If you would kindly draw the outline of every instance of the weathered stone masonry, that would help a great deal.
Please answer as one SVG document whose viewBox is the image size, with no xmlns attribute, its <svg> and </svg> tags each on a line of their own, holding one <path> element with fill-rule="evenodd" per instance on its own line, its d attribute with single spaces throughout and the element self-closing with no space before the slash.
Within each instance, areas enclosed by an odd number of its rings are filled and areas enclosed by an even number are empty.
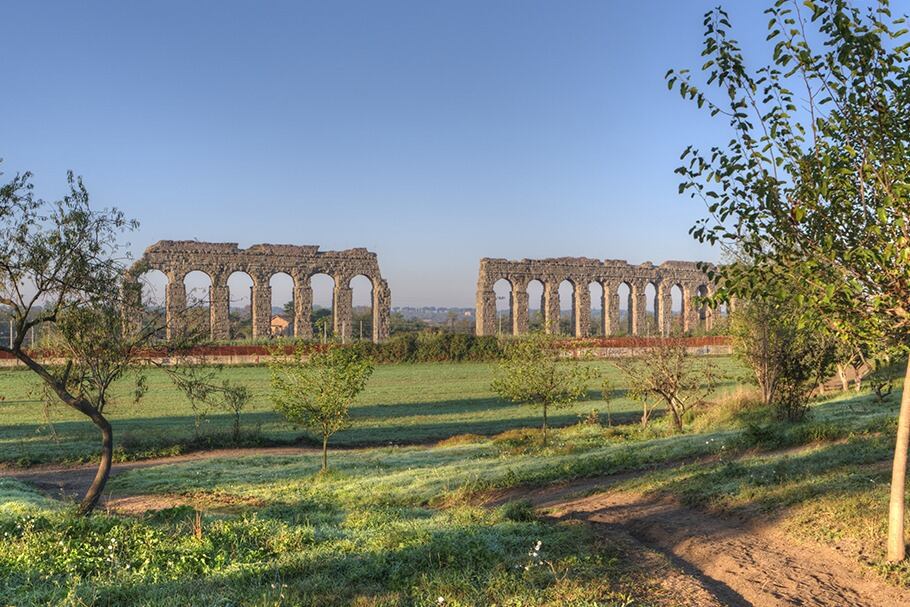
<svg viewBox="0 0 910 607">
<path fill-rule="evenodd" d="M 294 336 L 311 338 L 312 289 L 309 281 L 313 275 L 323 273 L 334 279 L 333 306 L 334 334 L 349 342 L 353 332 L 353 314 L 351 280 L 358 275 L 366 276 L 372 282 L 372 339 L 377 342 L 388 337 L 391 298 L 388 284 L 381 276 L 376 254 L 360 247 L 343 251 L 320 251 L 316 245 L 286 245 L 258 244 L 241 250 L 236 243 L 214 243 L 164 240 L 151 245 L 133 267 L 135 291 L 138 297 L 141 287 L 138 274 L 150 270 L 159 270 L 167 276 L 166 299 L 166 321 L 168 339 L 180 331 L 187 305 L 184 278 L 191 271 L 202 271 L 211 278 L 210 297 L 210 316 L 211 338 L 218 340 L 229 340 L 229 293 L 227 281 L 231 274 L 238 271 L 247 273 L 252 279 L 251 305 L 253 338 L 269 336 L 271 313 L 271 277 L 278 273 L 288 274 L 293 280 L 293 298 L 295 307 Z"/>
<path fill-rule="evenodd" d="M 711 311 L 694 305 L 694 297 L 713 293 L 714 287 L 705 273 L 700 270 L 695 262 L 667 261 L 657 267 L 649 262 L 635 266 L 620 260 L 601 260 L 565 257 L 561 258 L 512 260 L 481 258 L 476 301 L 476 334 L 491 335 L 497 332 L 496 296 L 493 285 L 503 278 L 511 284 L 509 324 L 513 335 L 528 333 L 529 322 L 527 289 L 530 282 L 537 279 L 544 286 L 540 308 L 543 312 L 545 332 L 554 334 L 559 332 L 560 307 L 558 288 L 567 279 L 573 286 L 573 331 L 575 337 L 587 337 L 589 333 L 591 308 L 589 285 L 594 281 L 603 287 L 602 316 L 599 323 L 601 335 L 607 336 L 619 333 L 620 303 L 619 286 L 625 283 L 629 289 L 627 331 L 628 335 L 644 335 L 647 315 L 646 288 L 649 283 L 655 286 L 654 316 L 661 335 L 668 335 L 671 327 L 671 289 L 677 285 L 682 291 L 682 323 L 684 331 L 693 330 L 700 321 L 707 330 L 712 326 Z"/>
</svg>

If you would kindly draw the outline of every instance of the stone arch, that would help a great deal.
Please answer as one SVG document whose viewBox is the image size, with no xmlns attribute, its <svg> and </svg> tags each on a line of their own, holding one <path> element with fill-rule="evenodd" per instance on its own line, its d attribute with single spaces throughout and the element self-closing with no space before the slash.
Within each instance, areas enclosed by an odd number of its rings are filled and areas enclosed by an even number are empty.
<svg viewBox="0 0 910 607">
<path fill-rule="evenodd" d="M 229 270 L 224 282 L 227 293 L 228 321 L 229 325 L 229 339 L 248 338 L 253 338 L 252 306 L 254 282 L 252 277 L 245 269 Z"/>
<path fill-rule="evenodd" d="M 617 314 L 616 323 L 616 333 L 620 335 L 633 335 L 633 313 L 634 309 L 633 300 L 633 291 L 632 284 L 628 281 L 623 280 L 618 283 L 616 287 L 617 306 L 616 307 Z"/>
<path fill-rule="evenodd" d="M 513 320 L 513 308 L 514 304 L 513 289 L 513 282 L 508 278 L 503 276 L 496 279 L 492 285 L 492 289 L 495 297 L 494 302 L 496 314 L 496 331 L 497 335 L 510 334 L 514 333 Z"/>
<path fill-rule="evenodd" d="M 140 292 L 140 303 L 145 310 L 157 308 L 163 310 L 165 305 L 166 297 L 166 292 L 169 279 L 166 273 L 157 269 L 148 269 L 135 277 L 135 282 L 138 284 Z"/>
<path fill-rule="evenodd" d="M 575 322 L 575 308 L 574 303 L 576 296 L 577 288 L 573 279 L 569 277 L 558 279 L 557 294 L 557 303 L 556 307 L 553 311 L 555 314 L 555 323 L 550 322 L 553 327 L 552 332 L 559 335 L 573 335 Z"/>
<path fill-rule="evenodd" d="M 606 297 L 607 291 L 603 283 L 598 280 L 592 280 L 588 282 L 588 312 L 589 316 L 588 325 L 588 334 L 594 336 L 607 336 L 609 331 L 607 323 L 608 316 L 607 309 L 608 302 Z"/>
<path fill-rule="evenodd" d="M 214 338 L 213 332 L 212 305 L 212 289 L 214 282 L 212 277 L 206 272 L 202 270 L 191 270 L 184 275 L 182 279 L 185 296 L 184 328 L 188 329 L 193 333 L 200 335 L 208 335 Z"/>
<path fill-rule="evenodd" d="M 159 339 L 166 339 L 168 335 L 166 322 L 167 294 L 170 279 L 164 271 L 153 268 L 144 268 L 136 273 L 131 273 L 124 285 L 124 303 L 132 309 L 127 315 L 135 315 L 133 321 L 136 325 L 156 332 L 155 337 Z"/>
<path fill-rule="evenodd" d="M 325 270 L 320 269 L 312 272 L 307 278 L 312 294 L 312 307 L 310 320 L 314 337 L 323 341 L 327 341 L 335 335 L 335 331 L 337 304 L 336 281 L 333 275 Z"/>
<path fill-rule="evenodd" d="M 668 320 L 668 333 L 672 335 L 677 334 L 684 334 L 689 331 L 686 313 L 686 298 L 684 286 L 681 283 L 677 282 L 671 285 L 669 290 L 670 298 Z"/>
<path fill-rule="evenodd" d="M 649 280 L 644 283 L 642 292 L 643 304 L 640 316 L 642 322 L 638 330 L 638 335 L 649 336 L 659 335 L 661 333 L 660 322 L 661 311 L 660 300 L 660 294 L 658 285 L 655 281 Z"/>
<path fill-rule="evenodd" d="M 352 310 L 351 329 L 353 339 L 370 339 L 373 334 L 373 327 L 379 322 L 376 313 L 378 308 L 375 301 L 376 285 L 374 279 L 364 274 L 357 274 L 348 280 L 348 286 L 351 290 Z"/>
<path fill-rule="evenodd" d="M 295 335 L 295 321 L 297 305 L 295 301 L 296 290 L 294 277 L 288 272 L 279 271 L 269 275 L 268 284 L 270 293 L 269 310 L 270 325 L 269 330 L 269 335 L 274 337 Z M 286 321 L 287 325 L 275 318 L 276 314 Z M 275 311 L 280 308 L 280 312 Z M 271 322 L 274 318 L 275 322 Z"/>
</svg>

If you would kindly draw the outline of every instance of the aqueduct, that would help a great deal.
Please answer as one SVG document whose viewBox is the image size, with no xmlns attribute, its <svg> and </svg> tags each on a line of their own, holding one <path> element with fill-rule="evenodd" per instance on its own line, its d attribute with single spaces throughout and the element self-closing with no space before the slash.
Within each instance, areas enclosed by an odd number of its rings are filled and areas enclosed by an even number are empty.
<svg viewBox="0 0 910 607">
<path fill-rule="evenodd" d="M 602 317 L 598 323 L 599 332 L 605 336 L 620 334 L 620 287 L 625 284 L 628 295 L 625 333 L 637 336 L 647 335 L 649 310 L 646 291 L 650 283 L 654 290 L 653 311 L 655 333 L 666 335 L 670 334 L 672 315 L 671 290 L 675 287 L 681 291 L 681 327 L 684 332 L 694 330 L 699 323 L 708 330 L 712 324 L 712 315 L 709 309 L 695 305 L 695 296 L 713 294 L 713 283 L 695 262 L 669 261 L 657 266 L 649 262 L 634 266 L 624 261 L 565 257 L 561 258 L 515 260 L 481 258 L 476 300 L 476 334 L 489 335 L 498 333 L 495 284 L 502 279 L 509 283 L 509 333 L 520 335 L 529 332 L 529 284 L 536 280 L 543 285 L 540 307 L 543 317 L 543 327 L 546 333 L 559 333 L 560 310 L 559 287 L 564 280 L 573 286 L 572 311 L 572 332 L 576 338 L 590 335 L 591 318 L 590 283 L 598 283 L 602 289 Z"/>
<path fill-rule="evenodd" d="M 235 272 L 243 272 L 252 279 L 251 304 L 253 338 L 269 336 L 272 308 L 270 280 L 273 275 L 283 273 L 289 275 L 293 281 L 294 320 L 293 332 L 296 337 L 312 337 L 311 317 L 313 296 L 310 278 L 317 274 L 328 274 L 334 281 L 332 300 L 334 334 L 346 342 L 353 335 L 353 309 L 351 280 L 358 276 L 365 276 L 372 284 L 372 339 L 377 342 L 389 336 L 390 298 L 388 283 L 381 276 L 376 254 L 363 248 L 357 248 L 341 251 L 320 251 L 317 245 L 292 245 L 258 244 L 241 250 L 236 243 L 216 243 L 163 240 L 149 246 L 130 271 L 135 290 L 134 297 L 141 297 L 140 275 L 149 270 L 160 270 L 168 279 L 165 294 L 165 313 L 168 339 L 180 331 L 187 305 L 187 296 L 184 279 L 189 272 L 201 271 L 210 278 L 209 305 L 211 338 L 217 340 L 230 340 L 228 277 Z"/>
</svg>

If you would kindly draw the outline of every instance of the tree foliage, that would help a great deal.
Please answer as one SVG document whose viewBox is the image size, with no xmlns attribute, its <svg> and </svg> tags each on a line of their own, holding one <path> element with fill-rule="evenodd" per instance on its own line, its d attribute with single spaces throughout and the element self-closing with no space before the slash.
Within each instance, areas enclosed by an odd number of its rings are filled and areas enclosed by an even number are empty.
<svg viewBox="0 0 910 607">
<path fill-rule="evenodd" d="M 331 347 L 306 353 L 300 346 L 287 356 L 279 347 L 273 352 L 270 360 L 272 397 L 276 410 L 292 423 L 319 433 L 322 438 L 322 469 L 327 470 L 328 437 L 350 425 L 350 406 L 366 385 L 373 371 L 373 364 L 353 348 Z"/>
<path fill-rule="evenodd" d="M 518 403 L 524 403 L 541 407 L 543 416 L 542 427 L 543 445 L 547 443 L 548 411 L 550 407 L 564 405 L 580 400 L 586 395 L 588 384 L 594 377 L 594 370 L 576 362 L 563 359 L 552 338 L 541 333 L 534 333 L 509 343 L 492 384 L 492 389 L 505 399 Z"/>
<path fill-rule="evenodd" d="M 751 70 L 733 33 L 728 15 L 720 8 L 706 14 L 701 81 L 685 70 L 667 72 L 668 85 L 698 106 L 729 121 L 731 140 L 706 151 L 691 146 L 683 152 L 680 190 L 706 202 L 709 216 L 692 228 L 695 237 L 704 242 L 737 247 L 746 259 L 717 270 L 718 300 L 791 293 L 806 310 L 824 320 L 833 334 L 852 343 L 893 344 L 906 349 L 910 341 L 910 55 L 905 19 L 893 17 L 888 0 L 880 0 L 860 9 L 846 0 L 776 0 L 767 10 L 770 63 Z M 905 557 L 903 521 L 908 444 L 910 440 L 910 366 L 899 419 L 892 482 L 888 555 L 894 561 Z"/>
<path fill-rule="evenodd" d="M 635 358 L 617 359 L 614 363 L 625 375 L 629 382 L 629 396 L 643 404 L 642 426 L 647 424 L 651 414 L 657 404 L 665 404 L 674 428 L 679 433 L 683 428 L 683 422 L 687 413 L 704 402 L 717 386 L 719 375 L 715 366 L 709 361 L 696 362 L 688 353 L 685 346 L 671 340 L 659 339 L 652 345 L 642 349 Z"/>
<path fill-rule="evenodd" d="M 828 376 L 836 356 L 836 343 L 826 332 L 824 327 L 807 317 L 793 301 L 765 298 L 761 300 L 739 301 L 731 316 L 730 333 L 736 355 L 751 369 L 764 405 L 773 405 L 781 418 L 796 421 L 804 417 L 813 391 Z"/>
</svg>

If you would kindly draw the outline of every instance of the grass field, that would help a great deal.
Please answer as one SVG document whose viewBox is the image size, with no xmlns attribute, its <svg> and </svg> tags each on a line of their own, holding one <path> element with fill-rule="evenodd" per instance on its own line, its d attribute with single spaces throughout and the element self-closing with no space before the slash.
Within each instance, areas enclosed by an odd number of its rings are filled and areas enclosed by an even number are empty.
<svg viewBox="0 0 910 607">
<path fill-rule="evenodd" d="M 662 419 L 649 430 L 580 423 L 554 432 L 551 446 L 541 449 L 534 430 L 513 430 L 491 438 L 463 437 L 435 446 L 376 447 L 332 453 L 329 473 L 320 475 L 318 455 L 273 456 L 252 455 L 160 465 L 124 472 L 109 483 L 113 493 L 187 504 L 139 517 L 99 515 L 87 520 L 74 518 L 67 508 L 12 480 L 0 481 L 0 593 L 19 604 L 242 605 L 541 605 L 618 607 L 676 604 L 656 574 L 635 566 L 626 546 L 598 538 L 582 525 L 541 521 L 519 500 L 494 509 L 477 506 L 477 496 L 493 490 L 627 471 L 640 472 L 620 486 L 630 490 L 667 493 L 699 506 L 783 521 L 790 533 L 842 546 L 897 584 L 910 585 L 910 568 L 884 565 L 881 548 L 888 456 L 893 437 L 896 397 L 881 405 L 863 395 L 817 403 L 808 422 L 792 425 L 746 415 L 714 416 L 708 429 L 672 435 Z M 717 455 L 714 463 L 683 464 L 690 457 Z M 194 509 L 203 512 L 200 526 L 194 525 Z"/>
<path fill-rule="evenodd" d="M 459 434 L 495 434 L 509 429 L 539 425 L 539 410 L 501 400 L 489 388 L 495 365 L 487 363 L 417 363 L 378 366 L 367 388 L 352 409 L 353 427 L 334 436 L 331 443 L 338 446 L 428 443 Z M 130 395 L 136 381 L 124 379 L 117 387 L 114 402 L 108 405 L 107 414 L 113 426 L 119 459 L 180 452 L 188 449 L 230 445 L 230 416 L 218 411 L 209 412 L 202 423 L 200 439 L 195 437 L 193 412 L 185 396 L 175 388 L 164 372 L 153 369 L 148 376 L 149 390 L 139 404 L 134 404 Z M 3 422 L 0 426 L 0 462 L 23 464 L 59 461 L 80 461 L 95 456 L 99 436 L 88 420 L 57 402 L 45 407 L 35 375 L 25 370 L 0 370 L 0 412 Z M 225 367 L 222 376 L 249 386 L 255 395 L 243 417 L 246 444 L 284 444 L 299 440 L 304 433 L 284 422 L 271 408 L 267 367 Z M 595 409 L 606 416 L 599 380 L 592 383 L 587 400 L 551 413 L 553 425 L 571 425 Z M 592 362 L 600 376 L 611 379 L 618 393 L 609 408 L 620 422 L 634 419 L 639 406 L 624 396 L 621 374 L 608 362 Z M 713 359 L 730 376 L 722 390 L 732 389 L 741 370 L 731 358 Z"/>
<path fill-rule="evenodd" d="M 808 422 L 775 422 L 766 409 L 740 406 L 736 398 L 723 398 L 687 422 L 685 433 L 675 435 L 664 418 L 643 429 L 637 424 L 605 426 L 603 403 L 591 389 L 590 399 L 555 416 L 563 426 L 541 447 L 535 410 L 498 401 L 489 391 L 491 364 L 421 364 L 381 366 L 355 410 L 356 426 L 338 438 L 352 448 L 331 452 L 329 473 L 319 473 L 319 455 L 248 454 L 159 464 L 122 472 L 110 480 L 108 494 L 139 499 L 148 513 L 133 516 L 99 513 L 88 519 L 76 517 L 71 504 L 48 498 L 21 481 L 0 478 L 0 598 L 14 605 L 308 605 L 376 607 L 456 606 L 665 607 L 679 604 L 678 587 L 663 583 L 672 563 L 571 520 L 556 522 L 539 518 L 521 496 L 526 488 L 625 472 L 612 487 L 625 491 L 666 496 L 703 509 L 774 523 L 794 538 L 831 545 L 891 583 L 910 588 L 910 564 L 888 565 L 883 550 L 889 471 L 899 393 L 880 403 L 868 394 L 839 396 L 814 403 Z M 3 461 L 88 458 L 96 449 L 93 428 L 55 407 L 50 411 L 59 444 L 33 416 L 41 414 L 41 403 L 31 402 L 31 376 L 21 371 L 3 371 Z M 142 454 L 139 450 L 192 447 L 192 412 L 162 374 L 153 374 L 149 396 L 137 408 L 124 400 L 110 409 L 118 436 L 133 442 L 131 458 Z M 257 396 L 245 420 L 265 441 L 292 441 L 300 434 L 270 413 L 266 368 L 228 368 L 229 377 L 253 386 Z M 481 497 L 504 490 L 519 499 L 494 508 L 482 506 Z M 223 415 L 206 420 L 205 436 L 223 437 L 229 423 Z M 634 418 L 637 407 L 622 396 L 613 403 L 614 413 Z M 720 359 L 730 377 L 740 372 L 732 360 Z M 620 379 L 609 363 L 596 363 L 603 374 Z M 594 407 L 601 411 L 600 420 L 583 419 Z"/>
</svg>

